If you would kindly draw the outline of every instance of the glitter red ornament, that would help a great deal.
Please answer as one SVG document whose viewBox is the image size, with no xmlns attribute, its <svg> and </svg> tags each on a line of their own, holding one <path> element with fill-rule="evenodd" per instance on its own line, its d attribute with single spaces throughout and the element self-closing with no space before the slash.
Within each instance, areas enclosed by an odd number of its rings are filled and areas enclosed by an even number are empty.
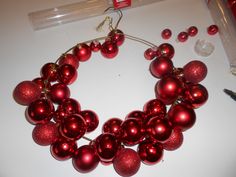
<svg viewBox="0 0 236 177">
<path fill-rule="evenodd" d="M 196 36 L 198 32 L 198 28 L 196 26 L 192 26 L 188 28 L 187 32 L 190 37 L 192 37 Z"/>
<path fill-rule="evenodd" d="M 178 149 L 183 143 L 184 138 L 183 135 L 182 131 L 178 128 L 174 128 L 171 135 L 168 139 L 168 140 L 163 143 L 162 146 L 165 150 L 172 151 Z"/>
<path fill-rule="evenodd" d="M 146 60 L 151 60 L 155 58 L 156 56 L 156 54 L 157 48 L 150 48 L 146 49 L 146 51 L 144 52 L 144 56 Z"/>
</svg>

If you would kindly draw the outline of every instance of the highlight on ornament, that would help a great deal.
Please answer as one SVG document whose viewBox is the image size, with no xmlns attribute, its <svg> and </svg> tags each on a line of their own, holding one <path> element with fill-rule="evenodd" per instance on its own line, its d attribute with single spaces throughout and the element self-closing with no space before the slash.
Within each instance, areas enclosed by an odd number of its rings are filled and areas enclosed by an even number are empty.
<svg viewBox="0 0 236 177">
<path fill-rule="evenodd" d="M 54 62 L 47 63 L 41 67 L 39 77 L 28 81 L 22 81 L 15 88 L 13 92 L 13 97 L 18 104 L 26 106 L 26 118 L 34 127 L 32 134 L 34 142 L 42 146 L 50 146 L 51 153 L 54 158 L 61 161 L 71 159 L 74 168 L 81 173 L 88 173 L 95 169 L 99 163 L 103 165 L 113 165 L 116 172 L 121 176 L 131 176 L 137 173 L 142 163 L 148 165 L 154 165 L 161 161 L 164 155 L 164 151 L 172 151 L 180 148 L 184 140 L 184 133 L 195 125 L 196 119 L 195 110 L 205 104 L 208 98 L 208 93 L 206 88 L 200 82 L 207 76 L 207 68 L 205 64 L 198 60 L 194 60 L 187 63 L 182 67 L 175 67 L 173 62 L 175 59 L 175 49 L 171 44 L 165 43 L 158 45 L 153 44 L 143 39 L 126 34 L 119 30 L 116 25 L 107 36 L 90 40 L 77 44 L 69 49 Z M 119 47 L 128 39 L 148 46 L 144 53 L 140 58 L 145 59 L 150 61 L 150 76 L 156 78 L 155 93 L 153 99 L 147 101 L 143 105 L 143 110 L 131 110 L 124 119 L 112 118 L 104 122 L 101 133 L 94 139 L 88 138 L 90 132 L 93 132 L 98 127 L 99 121 L 99 116 L 92 110 L 82 110 L 83 104 L 75 99 L 70 97 L 70 90 L 68 86 L 76 81 L 79 64 L 87 61 L 91 59 L 94 52 L 100 52 L 103 57 L 110 60 L 114 59 L 119 51 Z M 82 138 L 88 140 L 88 144 L 79 147 L 77 143 Z M 189 30 L 192 37 L 197 33 L 196 28 Z M 167 30 L 162 34 L 167 38 L 172 34 Z"/>
</svg>

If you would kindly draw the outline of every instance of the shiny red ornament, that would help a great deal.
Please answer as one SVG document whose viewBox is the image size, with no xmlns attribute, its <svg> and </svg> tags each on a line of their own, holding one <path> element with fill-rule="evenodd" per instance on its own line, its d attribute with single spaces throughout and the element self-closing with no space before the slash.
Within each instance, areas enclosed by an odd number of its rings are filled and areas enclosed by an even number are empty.
<svg viewBox="0 0 236 177">
<path fill-rule="evenodd" d="M 74 157 L 73 155 L 73 157 L 72 162 L 74 167 L 78 172 L 82 173 L 86 173 L 90 172 L 96 168 L 99 162 L 99 158 L 94 147 L 94 146 L 89 145 L 85 145 L 80 147 L 76 150 Z"/>
<path fill-rule="evenodd" d="M 41 90 L 39 86 L 35 83 L 31 81 L 22 81 L 16 86 L 13 92 L 13 97 L 14 99 L 18 104 L 25 105 L 25 106 L 28 105 L 34 101 L 40 98 L 41 92 Z"/>
<path fill-rule="evenodd" d="M 54 112 L 54 107 L 52 103 L 49 99 L 41 98 L 43 99 L 39 99 L 31 103 L 26 110 L 26 117 L 29 122 L 33 124 L 38 124 L 45 123 L 49 121 L 50 121 L 53 116 Z"/>
<path fill-rule="evenodd" d="M 131 118 L 124 121 L 121 126 L 123 133 L 123 137 L 122 135 L 121 141 L 122 141 L 124 145 L 128 146 L 132 146 L 137 144 L 144 139 L 144 128 L 141 120 L 135 119 L 136 118 Z"/>
<path fill-rule="evenodd" d="M 183 134 L 181 130 L 177 128 L 174 128 L 171 135 L 168 139 L 168 140 L 163 143 L 162 145 L 165 150 L 172 151 L 178 149 L 183 143 L 184 138 Z"/>
<path fill-rule="evenodd" d="M 147 120 L 147 117 L 145 113 L 142 111 L 137 110 L 130 112 L 125 118 L 125 120 L 132 118 L 138 119 L 142 121 L 144 124 Z"/>
<path fill-rule="evenodd" d="M 66 84 L 61 83 L 57 83 L 53 85 L 52 84 L 49 94 L 50 99 L 55 103 L 59 103 L 58 104 L 62 102 L 65 99 L 70 97 L 70 91 Z"/>
<path fill-rule="evenodd" d="M 59 60 L 59 66 L 63 66 L 61 65 L 67 64 L 71 65 L 76 69 L 78 69 L 79 65 L 79 61 L 77 57 L 75 55 L 71 54 L 64 54 L 64 56 L 63 54 Z"/>
<path fill-rule="evenodd" d="M 198 60 L 194 60 L 186 64 L 183 68 L 184 69 L 183 71 L 185 79 L 190 82 L 194 83 L 198 83 L 205 79 L 208 69 L 207 71 L 207 66 L 202 62 Z"/>
<path fill-rule="evenodd" d="M 42 78 L 51 82 L 52 80 L 52 82 L 57 80 L 58 79 L 58 75 L 57 71 L 58 69 L 58 65 L 55 63 L 46 63 L 41 69 L 41 76 Z"/>
<path fill-rule="evenodd" d="M 109 133 L 113 135 L 118 138 L 120 138 L 122 136 L 122 132 L 121 125 L 123 122 L 121 119 L 117 118 L 112 118 L 108 120 L 103 124 L 102 131 L 104 133 Z"/>
<path fill-rule="evenodd" d="M 171 123 L 172 123 L 173 127 L 179 128 L 181 131 L 185 131 L 191 128 L 195 123 L 196 119 L 196 115 L 192 107 L 188 105 L 183 103 L 178 103 L 180 104 L 173 105 L 170 109 L 167 114 L 168 114 L 168 118 Z"/>
<path fill-rule="evenodd" d="M 63 120 L 60 126 L 60 133 L 65 137 L 72 140 L 77 140 L 79 139 L 85 134 L 86 130 L 86 123 L 82 116 L 78 114 L 73 114 L 75 115 L 70 115 Z"/>
<path fill-rule="evenodd" d="M 173 73 L 172 73 L 174 77 L 175 77 L 180 80 L 183 84 L 187 81 L 186 80 L 184 77 L 184 72 L 183 68 L 174 68 L 173 71 Z"/>
<path fill-rule="evenodd" d="M 192 37 L 196 36 L 198 32 L 198 28 L 196 26 L 192 26 L 190 27 L 189 27 L 187 31 L 189 36 Z"/>
<path fill-rule="evenodd" d="M 183 42 L 187 41 L 188 37 L 189 36 L 187 32 L 180 32 L 177 37 L 177 38 L 179 42 Z"/>
<path fill-rule="evenodd" d="M 172 33 L 170 29 L 166 28 L 167 29 L 164 29 L 161 33 L 162 38 L 165 39 L 169 39 L 172 35 Z"/>
<path fill-rule="evenodd" d="M 42 93 L 43 91 L 43 94 L 48 92 L 51 86 L 50 82 L 49 82 L 46 80 L 40 77 L 33 79 L 32 81 L 38 85 L 41 91 Z"/>
<path fill-rule="evenodd" d="M 101 43 L 99 41 L 95 40 L 94 40 L 90 43 L 90 47 L 91 51 L 96 52 L 98 52 L 101 48 Z"/>
<path fill-rule="evenodd" d="M 168 105 L 174 103 L 179 96 L 182 91 L 182 84 L 180 80 L 170 75 L 163 78 L 157 82 L 155 89 L 157 99 L 160 99 L 163 103 Z"/>
<path fill-rule="evenodd" d="M 111 59 L 115 57 L 118 53 L 119 49 L 116 43 L 112 41 L 108 40 L 106 41 L 102 44 L 101 50 L 101 54 L 106 58 Z"/>
<path fill-rule="evenodd" d="M 157 117 L 153 117 L 147 122 L 146 127 L 146 131 L 150 137 L 154 140 L 159 142 L 163 142 L 167 140 L 171 135 L 172 131 L 172 127 L 171 122 L 167 119 L 162 119 Z"/>
<path fill-rule="evenodd" d="M 99 121 L 98 115 L 93 111 L 91 110 L 84 110 L 79 113 L 83 118 L 85 120 L 87 132 L 88 133 L 93 131 L 98 127 Z"/>
<path fill-rule="evenodd" d="M 210 25 L 207 29 L 207 33 L 210 35 L 216 35 L 214 34 L 218 33 L 219 29 L 217 25 Z"/>
<path fill-rule="evenodd" d="M 61 138 L 59 139 L 50 146 L 50 151 L 53 157 L 58 160 L 62 161 L 70 159 L 75 153 L 76 149 L 77 149 L 77 145 L 75 141 L 70 140 L 63 138 Z"/>
<path fill-rule="evenodd" d="M 146 140 L 142 142 L 138 145 L 138 150 L 137 150 L 140 157 L 143 163 L 145 163 L 147 165 L 154 165 L 161 161 L 164 152 L 163 151 L 163 147 L 158 143 L 153 143 L 152 141 Z"/>
<path fill-rule="evenodd" d="M 120 46 L 124 43 L 125 37 L 124 33 L 120 30 L 119 29 L 116 29 L 112 30 L 110 33 L 109 31 L 108 37 L 110 37 L 110 40 L 114 42 L 119 46 Z"/>
<path fill-rule="evenodd" d="M 59 137 L 58 128 L 57 124 L 56 124 L 52 122 L 50 122 L 43 124 L 39 124 L 35 126 L 32 132 L 32 137 L 35 143 L 42 146 L 46 146 L 50 145 L 55 142 L 58 138 Z"/>
<path fill-rule="evenodd" d="M 76 80 L 77 76 L 77 71 L 74 66 L 73 66 L 69 64 L 63 64 L 65 65 L 61 65 L 58 69 L 58 79 L 60 82 L 68 85 L 73 83 Z"/>
<path fill-rule="evenodd" d="M 113 135 L 108 133 L 104 133 L 97 137 L 95 141 L 95 145 L 97 153 L 100 158 L 101 161 L 106 162 L 111 162 L 114 158 L 116 154 L 120 147 L 120 143 L 118 139 Z"/>
<path fill-rule="evenodd" d="M 165 57 L 160 57 L 156 59 L 151 62 L 150 67 L 150 71 L 153 76 L 157 78 L 161 78 L 166 75 L 171 73 L 173 70 L 173 62 L 169 59 Z"/>
<path fill-rule="evenodd" d="M 175 53 L 174 47 L 170 44 L 168 43 L 164 43 L 160 45 L 157 50 L 156 55 L 158 58 L 161 57 L 166 57 L 170 59 L 172 59 Z"/>
<path fill-rule="evenodd" d="M 164 118 L 166 114 L 166 106 L 161 100 L 157 99 L 153 99 L 149 101 L 144 105 L 143 110 L 148 119 L 153 118 L 151 117 L 155 117 Z"/>
<path fill-rule="evenodd" d="M 155 58 L 156 56 L 157 48 L 149 48 L 144 52 L 144 56 L 146 60 L 151 60 Z"/>
<path fill-rule="evenodd" d="M 91 50 L 89 46 L 85 43 L 81 43 L 77 45 L 73 50 L 73 54 L 77 57 L 80 62 L 84 62 L 90 59 L 92 52 L 91 54 Z"/>
<path fill-rule="evenodd" d="M 120 150 L 116 156 L 113 161 L 113 166 L 116 172 L 121 176 L 125 177 L 129 177 L 135 175 L 138 171 L 141 165 L 141 161 L 139 156 L 137 153 L 137 152 L 132 149 L 128 148 L 124 148 Z"/>
</svg>

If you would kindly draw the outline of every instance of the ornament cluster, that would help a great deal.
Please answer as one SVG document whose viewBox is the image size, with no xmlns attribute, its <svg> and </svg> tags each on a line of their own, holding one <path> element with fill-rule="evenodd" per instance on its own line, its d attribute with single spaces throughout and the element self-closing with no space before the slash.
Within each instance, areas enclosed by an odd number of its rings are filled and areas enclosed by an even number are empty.
<svg viewBox="0 0 236 177">
<path fill-rule="evenodd" d="M 207 68 L 205 64 L 198 60 L 191 61 L 181 68 L 174 67 L 173 60 L 175 52 L 174 47 L 168 43 L 164 43 L 155 48 L 149 48 L 144 52 L 144 56 L 147 60 L 151 60 L 150 65 L 150 72 L 153 77 L 157 78 L 157 82 L 155 86 L 155 93 L 156 97 L 147 101 L 144 105 L 142 110 L 132 110 L 124 119 L 116 118 L 111 118 L 104 123 L 102 127 L 102 133 L 93 140 L 90 140 L 84 136 L 96 129 L 99 123 L 98 115 L 93 110 L 82 110 L 80 103 L 76 100 L 70 97 L 70 90 L 68 86 L 76 80 L 77 76 L 77 71 L 80 62 L 84 62 L 90 59 L 93 52 L 101 52 L 102 56 L 108 59 L 112 59 L 118 54 L 119 48 L 123 43 L 126 35 L 120 30 L 114 28 L 108 35 L 102 44 L 97 40 L 81 43 L 73 47 L 64 54 L 54 63 L 48 63 L 41 67 L 40 77 L 36 78 L 31 81 L 23 81 L 16 86 L 13 92 L 13 96 L 16 102 L 26 106 L 26 117 L 29 122 L 35 126 L 32 132 L 33 141 L 42 146 L 50 146 L 50 150 L 53 157 L 58 160 L 65 160 L 72 159 L 73 166 L 78 171 L 82 173 L 87 173 L 95 169 L 100 162 L 104 165 L 113 164 L 115 171 L 121 176 L 132 176 L 138 171 L 142 162 L 148 165 L 154 165 L 161 161 L 165 150 L 170 151 L 178 149 L 183 144 L 183 133 L 195 125 L 196 117 L 195 110 L 204 104 L 208 98 L 208 93 L 206 88 L 199 83 L 207 76 Z M 80 146 L 77 141 L 82 138 L 89 140 L 89 144 Z M 166 29 L 161 35 L 170 37 L 171 31 Z M 192 27 L 189 31 L 189 35 L 195 35 L 196 29 Z"/>
</svg>

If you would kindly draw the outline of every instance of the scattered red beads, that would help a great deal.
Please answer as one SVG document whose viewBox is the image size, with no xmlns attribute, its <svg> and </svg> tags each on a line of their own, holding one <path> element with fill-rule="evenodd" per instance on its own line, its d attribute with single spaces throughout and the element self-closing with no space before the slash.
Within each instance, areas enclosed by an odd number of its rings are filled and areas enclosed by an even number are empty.
<svg viewBox="0 0 236 177">
<path fill-rule="evenodd" d="M 187 41 L 189 34 L 186 32 L 180 32 L 177 37 L 177 38 L 179 42 L 183 42 Z"/>
<path fill-rule="evenodd" d="M 189 36 L 192 37 L 196 36 L 198 32 L 198 28 L 196 26 L 192 26 L 190 27 L 189 27 L 187 31 Z"/>
<path fill-rule="evenodd" d="M 170 29 L 167 28 L 163 30 L 161 34 L 162 38 L 165 39 L 169 39 L 172 35 L 172 33 Z"/>
<path fill-rule="evenodd" d="M 210 25 L 207 29 L 208 34 L 211 35 L 216 35 L 214 34 L 218 33 L 219 30 L 217 25 Z"/>
</svg>

